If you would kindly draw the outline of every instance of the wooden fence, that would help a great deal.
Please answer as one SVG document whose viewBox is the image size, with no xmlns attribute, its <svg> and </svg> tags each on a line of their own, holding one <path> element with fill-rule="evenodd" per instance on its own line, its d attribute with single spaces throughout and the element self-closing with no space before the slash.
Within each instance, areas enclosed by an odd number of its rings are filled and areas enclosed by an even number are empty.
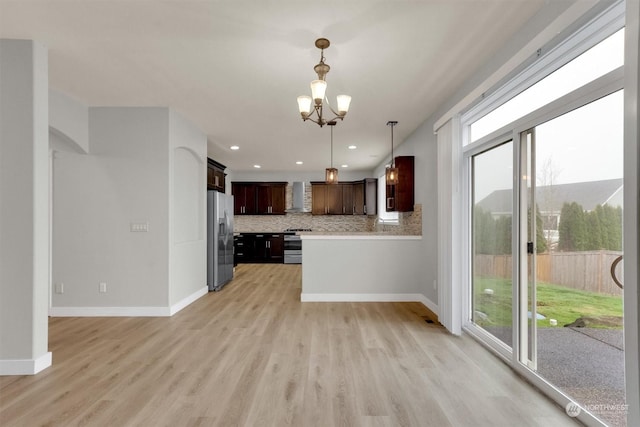
<svg viewBox="0 0 640 427">
<path fill-rule="evenodd" d="M 610 268 L 615 259 L 623 253 L 614 251 L 590 251 L 588 252 L 558 252 L 538 254 L 536 260 L 537 280 L 576 289 L 613 295 L 622 295 L 622 291 L 614 282 L 610 274 Z M 510 255 L 475 255 L 474 275 L 501 278 L 512 278 L 512 263 Z M 619 280 L 622 275 L 621 262 L 616 270 Z"/>
</svg>

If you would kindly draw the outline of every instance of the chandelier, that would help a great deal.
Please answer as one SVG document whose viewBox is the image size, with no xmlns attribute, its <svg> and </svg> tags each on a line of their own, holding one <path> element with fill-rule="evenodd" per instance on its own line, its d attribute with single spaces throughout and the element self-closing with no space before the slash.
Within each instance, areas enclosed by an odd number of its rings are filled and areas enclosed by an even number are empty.
<svg viewBox="0 0 640 427">
<path fill-rule="evenodd" d="M 300 113 L 304 122 L 310 120 L 321 127 L 330 122 L 335 122 L 336 118 L 342 120 L 348 111 L 351 97 L 347 95 L 337 95 L 337 113 L 331 106 L 325 96 L 327 85 L 325 78 L 331 67 L 324 62 L 325 58 L 323 54 L 324 49 L 328 48 L 330 44 L 329 40 L 325 38 L 320 38 L 315 41 L 315 46 L 321 50 L 320 62 L 314 66 L 314 71 L 317 73 L 318 79 L 312 81 L 310 85 L 313 96 L 299 96 L 297 100 Z M 326 101 L 326 105 L 331 112 L 335 117 L 327 121 L 323 116 L 324 101 Z M 314 112 L 316 118 L 311 117 Z"/>
</svg>

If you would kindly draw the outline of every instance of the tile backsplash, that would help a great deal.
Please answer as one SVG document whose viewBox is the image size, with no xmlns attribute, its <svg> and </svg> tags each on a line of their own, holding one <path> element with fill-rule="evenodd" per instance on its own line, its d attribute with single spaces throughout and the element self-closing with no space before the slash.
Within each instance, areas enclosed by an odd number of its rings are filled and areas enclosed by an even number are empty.
<svg viewBox="0 0 640 427">
<path fill-rule="evenodd" d="M 280 232 L 288 228 L 308 228 L 314 231 L 324 232 L 378 232 L 403 235 L 422 235 L 422 204 L 415 204 L 413 212 L 400 213 L 399 225 L 379 224 L 376 216 L 354 215 L 313 215 L 309 213 L 288 213 L 284 215 L 235 215 L 234 220 L 234 231 L 239 232 Z"/>
</svg>

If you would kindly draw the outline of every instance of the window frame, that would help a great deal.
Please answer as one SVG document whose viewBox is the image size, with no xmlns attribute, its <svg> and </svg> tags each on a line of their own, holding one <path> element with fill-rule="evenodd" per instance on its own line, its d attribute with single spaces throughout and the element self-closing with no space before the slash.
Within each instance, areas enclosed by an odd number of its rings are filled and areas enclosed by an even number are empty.
<svg viewBox="0 0 640 427">
<path fill-rule="evenodd" d="M 386 207 L 386 177 L 384 171 L 381 176 L 378 177 L 377 184 L 377 207 L 378 213 L 377 222 L 381 225 L 391 225 L 395 226 L 399 225 L 399 213 L 396 211 L 387 212 Z"/>
<path fill-rule="evenodd" d="M 501 80 L 491 89 L 484 92 L 479 99 L 460 112 L 460 120 L 462 127 L 462 147 L 472 144 L 470 137 L 470 125 L 534 85 L 618 31 L 624 27 L 625 13 L 624 1 L 617 1 L 599 13 L 587 23 L 578 22 L 535 52 L 530 58 Z M 495 131 L 490 134 L 473 142 L 484 140 Z M 544 106 L 535 111 L 543 110 Z M 507 124 L 502 129 L 511 125 Z"/>
</svg>

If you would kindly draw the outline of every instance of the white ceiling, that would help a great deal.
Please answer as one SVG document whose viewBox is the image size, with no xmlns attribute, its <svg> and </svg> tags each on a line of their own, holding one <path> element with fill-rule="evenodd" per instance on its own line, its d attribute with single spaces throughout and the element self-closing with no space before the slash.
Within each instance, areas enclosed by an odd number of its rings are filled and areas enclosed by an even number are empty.
<svg viewBox="0 0 640 427">
<path fill-rule="evenodd" d="M 253 164 L 262 164 L 262 171 L 322 171 L 330 161 L 330 130 L 302 120 L 297 110 L 296 96 L 310 93 L 308 83 L 316 77 L 312 67 L 319 61 L 320 51 L 313 45 L 316 38 L 325 37 L 332 41 L 324 56 L 332 69 L 327 76 L 329 100 L 341 92 L 352 96 L 351 108 L 345 120 L 334 128 L 334 165 L 348 164 L 350 170 L 371 170 L 390 155 L 390 131 L 385 122 L 399 120 L 393 134 L 397 144 L 404 139 L 458 90 L 477 68 L 486 62 L 544 4 L 544 0 L 338 1 L 311 2 L 295 1 L 130 0 L 0 0 L 0 38 L 34 39 L 49 47 L 50 86 L 90 106 L 168 106 L 182 114 L 207 134 L 209 155 L 235 171 L 253 170 Z M 240 145 L 239 151 L 230 151 L 230 145 Z M 347 150 L 349 144 L 357 145 L 357 150 Z"/>
</svg>

